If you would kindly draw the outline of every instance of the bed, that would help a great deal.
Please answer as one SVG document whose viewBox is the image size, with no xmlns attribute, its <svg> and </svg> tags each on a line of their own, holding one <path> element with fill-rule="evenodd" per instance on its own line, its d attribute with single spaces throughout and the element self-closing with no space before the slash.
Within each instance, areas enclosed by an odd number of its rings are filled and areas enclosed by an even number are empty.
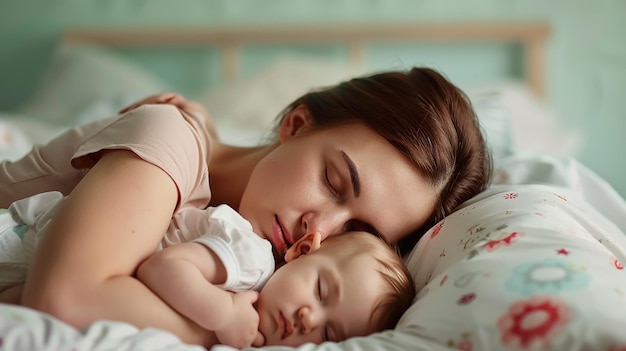
<svg viewBox="0 0 626 351">
<path fill-rule="evenodd" d="M 514 62 L 522 66 L 514 76 L 494 75 L 490 81 L 468 82 L 463 88 L 471 98 L 494 157 L 496 171 L 491 188 L 466 203 L 427 232 L 405 259 L 415 280 L 418 296 L 394 330 L 337 343 L 300 346 L 300 351 L 397 350 L 626 350 L 626 270 L 626 202 L 609 184 L 574 158 L 581 136 L 562 127 L 544 103 L 545 50 L 550 31 L 544 23 L 506 23 L 460 24 L 435 23 L 431 24 L 388 24 L 282 28 L 94 29 L 69 29 L 31 101 L 17 110 L 0 114 L 0 158 L 17 159 L 35 143 L 47 141 L 68 126 L 111 115 L 128 103 L 152 93 L 179 88 L 110 48 L 152 46 L 172 48 L 184 45 L 213 47 L 212 72 L 220 72 L 213 86 L 199 88 L 187 95 L 206 104 L 215 120 L 221 139 L 232 144 L 249 145 L 261 142 L 279 109 L 312 86 L 331 84 L 351 76 L 386 67 L 370 45 L 411 45 L 417 42 L 462 46 L 480 43 L 515 44 Z M 18 350 L 204 350 L 201 346 L 184 344 L 174 335 L 155 329 L 140 330 L 126 323 L 101 320 L 80 331 L 49 316 L 20 306 L 0 305 L 0 349 Z M 247 70 L 244 60 L 247 45 L 310 44 L 330 43 L 341 45 L 339 60 L 306 54 L 281 51 L 255 70 Z M 264 347 L 265 351 L 291 350 L 284 347 Z M 216 346 L 212 350 L 225 351 L 230 347 Z"/>
</svg>

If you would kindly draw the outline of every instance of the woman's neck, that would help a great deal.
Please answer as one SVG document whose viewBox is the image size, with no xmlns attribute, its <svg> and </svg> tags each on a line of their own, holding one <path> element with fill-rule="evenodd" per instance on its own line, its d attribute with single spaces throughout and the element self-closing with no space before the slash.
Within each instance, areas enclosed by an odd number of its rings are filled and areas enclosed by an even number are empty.
<svg viewBox="0 0 626 351">
<path fill-rule="evenodd" d="M 251 174 L 257 163 L 277 146 L 276 142 L 273 144 L 251 147 L 242 147 L 223 144 L 219 143 L 214 143 L 212 154 L 209 164 L 209 177 L 211 192 L 210 206 L 216 206 L 222 204 L 226 204 L 235 209 L 239 209 L 239 204 Z"/>
</svg>

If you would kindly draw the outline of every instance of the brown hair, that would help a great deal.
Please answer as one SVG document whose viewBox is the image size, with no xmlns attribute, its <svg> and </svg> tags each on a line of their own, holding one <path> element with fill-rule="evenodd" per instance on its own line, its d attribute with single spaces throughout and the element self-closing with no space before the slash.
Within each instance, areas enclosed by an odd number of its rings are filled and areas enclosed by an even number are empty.
<svg viewBox="0 0 626 351">
<path fill-rule="evenodd" d="M 378 264 L 378 271 L 386 284 L 387 289 L 379 298 L 374 307 L 370 322 L 369 333 L 372 333 L 394 328 L 401 316 L 411 305 L 416 294 L 414 282 L 401 257 L 381 239 L 366 232 L 359 232 L 346 233 L 329 237 L 322 242 L 322 248 L 336 248 L 341 251 L 334 256 L 352 260 L 360 255 L 374 258 Z"/>
<path fill-rule="evenodd" d="M 491 158 L 486 146 L 478 121 L 468 98 L 463 92 L 435 70 L 423 67 L 415 67 L 407 71 L 393 71 L 355 78 L 332 87 L 311 91 L 291 103 L 282 113 L 278 121 L 278 126 L 287 114 L 299 105 L 307 106 L 316 127 L 327 127 L 343 123 L 361 121 L 376 131 L 409 159 L 424 178 L 438 194 L 430 221 L 399 242 L 398 247 L 403 254 L 409 251 L 426 230 L 449 214 L 460 204 L 485 189 L 490 179 L 492 170 Z"/>
</svg>

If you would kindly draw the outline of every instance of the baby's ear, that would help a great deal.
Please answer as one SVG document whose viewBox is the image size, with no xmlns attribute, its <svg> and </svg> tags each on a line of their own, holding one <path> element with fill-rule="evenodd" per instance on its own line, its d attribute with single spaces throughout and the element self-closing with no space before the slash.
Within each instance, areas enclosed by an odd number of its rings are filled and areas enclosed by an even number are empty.
<svg viewBox="0 0 626 351">
<path fill-rule="evenodd" d="M 286 263 L 296 259 L 302 255 L 310 254 L 316 251 L 320 248 L 321 244 L 321 234 L 318 232 L 313 232 L 305 235 L 296 242 L 286 251 L 284 259 Z"/>
</svg>

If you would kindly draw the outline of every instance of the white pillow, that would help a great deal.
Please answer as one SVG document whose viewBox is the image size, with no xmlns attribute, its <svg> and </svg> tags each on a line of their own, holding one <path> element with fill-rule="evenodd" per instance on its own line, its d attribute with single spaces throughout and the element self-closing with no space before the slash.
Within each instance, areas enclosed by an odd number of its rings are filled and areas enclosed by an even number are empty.
<svg viewBox="0 0 626 351">
<path fill-rule="evenodd" d="M 509 80 L 470 89 L 470 97 L 490 92 L 498 94 L 499 103 L 504 107 L 509 119 L 509 135 L 512 152 L 528 152 L 536 154 L 543 154 L 557 156 L 575 156 L 580 149 L 583 141 L 583 134 L 581 130 L 574 129 L 563 123 L 553 111 L 549 104 L 545 101 L 545 97 L 539 97 L 523 82 Z"/>
<path fill-rule="evenodd" d="M 471 92 L 467 94 L 472 103 L 475 112 L 477 116 L 487 145 L 491 153 L 494 164 L 494 168 L 498 169 L 503 159 L 509 156 L 513 153 L 511 115 L 506 105 L 501 91 L 494 89 L 477 92 Z"/>
<path fill-rule="evenodd" d="M 201 94 L 196 99 L 205 105 L 215 122 L 222 141 L 237 145 L 256 145 L 263 142 L 266 135 L 270 131 L 277 116 L 287 105 L 311 89 L 322 86 L 333 85 L 365 72 L 362 68 L 330 60 L 326 60 L 307 56 L 285 55 L 278 58 L 265 68 L 248 78 Z"/>
<path fill-rule="evenodd" d="M 152 94 L 168 90 L 167 85 L 159 79 L 136 64 L 109 50 L 93 46 L 83 46 L 79 47 L 61 46 L 57 50 L 39 85 L 37 90 L 25 105 L 18 109 L 17 113 L 60 125 L 69 125 L 76 122 L 79 115 L 87 110 L 92 109 L 94 105 L 101 101 L 111 100 L 121 102 L 134 101 Z"/>
</svg>

